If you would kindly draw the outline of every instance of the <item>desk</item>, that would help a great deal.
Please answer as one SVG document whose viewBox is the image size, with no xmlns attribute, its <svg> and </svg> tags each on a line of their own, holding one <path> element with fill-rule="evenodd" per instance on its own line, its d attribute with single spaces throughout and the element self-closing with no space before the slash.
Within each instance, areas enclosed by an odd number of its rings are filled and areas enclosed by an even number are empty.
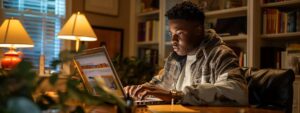
<svg viewBox="0 0 300 113">
<path fill-rule="evenodd" d="M 215 107 L 201 106 L 185 106 L 185 107 L 196 110 L 197 111 L 199 111 L 199 113 L 284 113 L 283 111 L 273 110 L 263 109 L 247 107 L 217 107 L 213 106 Z M 151 112 L 147 110 L 149 109 L 146 107 L 137 107 L 135 113 L 151 113 Z M 174 113 L 176 113 L 175 111 Z"/>
</svg>

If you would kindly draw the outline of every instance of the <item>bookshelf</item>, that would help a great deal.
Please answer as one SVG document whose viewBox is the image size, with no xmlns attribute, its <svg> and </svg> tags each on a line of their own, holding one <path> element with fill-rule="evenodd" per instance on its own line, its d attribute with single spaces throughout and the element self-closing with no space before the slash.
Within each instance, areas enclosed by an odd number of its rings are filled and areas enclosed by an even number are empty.
<svg viewBox="0 0 300 113">
<path fill-rule="evenodd" d="M 289 63 L 288 62 L 292 59 L 290 58 L 295 56 L 291 54 L 290 55 L 288 49 L 290 44 L 298 43 L 299 45 L 300 33 L 300 7 L 296 7 L 300 5 L 300 0 L 286 0 L 282 1 L 274 2 L 269 2 L 263 3 L 265 2 L 261 1 L 261 16 L 262 20 L 261 20 L 263 27 L 262 25 L 261 31 L 262 47 L 265 47 L 282 48 L 277 51 L 273 51 L 278 53 L 279 55 L 281 52 L 281 57 L 277 58 L 276 62 L 281 62 L 280 65 L 277 65 L 276 68 L 291 68 Z M 269 58 L 265 58 L 261 55 L 261 63 L 262 63 L 267 59 L 271 59 Z M 294 73 L 298 74 L 300 73 L 296 72 Z M 273 44 L 270 46 L 271 42 Z M 263 52 L 265 51 L 260 51 Z"/>
<path fill-rule="evenodd" d="M 129 50 L 131 56 L 134 56 L 140 59 L 145 59 L 151 64 L 157 65 L 158 63 L 159 54 L 158 51 L 161 47 L 160 46 L 161 41 L 160 40 L 160 12 L 161 14 L 160 5 L 160 1 L 158 0 L 132 0 L 131 2 L 130 0 L 130 5 L 136 7 L 131 7 L 130 12 L 130 40 L 130 46 Z"/>
<path fill-rule="evenodd" d="M 294 52 L 289 53 L 290 46 L 289 45 L 296 43 L 300 43 L 299 38 L 300 40 L 300 10 L 299 8 L 300 4 L 300 0 L 285 0 L 276 2 L 268 3 L 263 3 L 263 1 L 261 1 L 260 6 L 261 13 L 262 14 L 258 15 L 261 19 L 260 21 L 262 26 L 255 27 L 261 30 L 260 35 L 261 43 L 261 47 L 268 47 L 272 49 L 277 48 L 275 49 L 280 49 L 275 51 L 275 52 L 280 55 L 274 55 L 279 57 L 280 58 L 276 57 L 276 69 L 277 68 L 291 68 L 290 65 L 292 65 L 286 62 L 290 62 L 290 58 L 296 53 L 292 53 Z M 294 84 L 293 111 L 291 112 L 296 113 L 300 113 L 300 80 L 299 73 L 296 72 L 296 78 Z M 267 33 L 266 32 L 268 29 L 266 24 L 268 24 L 265 19 L 267 16 L 267 19 L 269 15 L 269 21 L 275 21 L 275 23 L 270 23 L 275 25 L 275 28 L 280 28 L 276 30 L 271 32 Z M 291 20 L 288 18 L 293 18 L 293 13 L 291 12 L 295 11 L 296 9 L 296 18 L 295 20 Z M 264 58 L 262 54 L 262 56 L 259 62 L 264 63 L 266 58 Z M 288 27 L 295 23 L 295 28 L 294 30 L 293 27 Z M 293 28 L 291 29 L 293 30 L 287 30 L 287 28 Z M 270 10 L 269 14 L 266 10 Z M 290 23 L 288 25 L 284 24 L 286 23 Z M 297 14 L 297 8 L 298 10 L 298 17 Z M 265 52 L 266 51 L 261 51 L 261 53 Z M 270 52 L 270 49 L 266 50 Z M 270 57 L 266 59 L 272 59 Z M 276 23 L 279 22 L 281 23 Z"/>
<path fill-rule="evenodd" d="M 266 8 L 293 8 L 300 5 L 300 0 L 288 0 L 279 2 L 269 3 L 263 3 L 262 0 L 246 0 L 246 5 L 225 9 L 209 11 L 204 12 L 208 21 L 216 22 L 216 20 L 223 18 L 237 17 L 242 16 L 246 16 L 247 25 L 246 33 L 241 35 L 222 36 L 222 38 L 227 44 L 240 47 L 247 55 L 247 67 L 260 67 L 261 60 L 260 55 L 260 48 L 266 45 L 266 43 L 270 43 L 274 40 L 281 43 L 280 46 L 285 45 L 293 40 L 297 40 L 300 36 L 300 31 L 295 32 L 275 33 L 262 33 L 264 23 L 263 19 L 263 13 Z M 129 20 L 135 24 L 129 24 L 132 26 L 130 32 L 130 36 L 134 42 L 131 47 L 133 51 L 132 56 L 136 56 L 139 47 L 146 47 L 157 48 L 159 51 L 159 65 L 163 67 L 164 61 L 171 49 L 171 37 L 167 36 L 168 28 L 168 21 L 164 15 L 166 11 L 177 3 L 184 1 L 185 0 L 159 0 L 159 9 L 147 12 L 138 12 L 139 5 L 141 0 L 132 0 L 130 5 L 137 6 L 130 11 L 134 14 L 134 18 Z M 160 38 L 156 41 L 150 41 L 140 42 L 136 40 L 137 36 L 138 28 L 138 23 L 142 21 L 149 20 L 153 19 L 153 18 L 159 21 L 158 30 L 159 28 L 158 38 Z M 198 2 L 200 0 L 190 0 L 194 2 L 194 1 Z"/>
</svg>

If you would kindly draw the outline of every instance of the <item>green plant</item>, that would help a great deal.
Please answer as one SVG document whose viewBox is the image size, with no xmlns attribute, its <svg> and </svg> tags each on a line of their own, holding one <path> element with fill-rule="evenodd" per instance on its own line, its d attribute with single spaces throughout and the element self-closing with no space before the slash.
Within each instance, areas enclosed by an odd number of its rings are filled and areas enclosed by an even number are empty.
<svg viewBox="0 0 300 113">
<path fill-rule="evenodd" d="M 112 61 L 117 72 L 123 85 L 124 86 L 131 85 L 135 85 L 144 83 L 150 80 L 156 72 L 158 68 L 158 66 L 154 64 L 151 64 L 147 62 L 146 63 L 144 59 L 140 59 L 135 57 L 128 58 L 128 57 L 123 58 L 119 56 L 118 56 L 111 60 Z"/>
<path fill-rule="evenodd" d="M 56 109 L 60 112 L 80 113 L 84 113 L 87 106 L 118 106 L 120 112 L 126 112 L 126 106 L 125 102 L 115 95 L 105 90 L 104 86 L 100 86 L 95 89 L 100 96 L 91 95 L 85 88 L 80 87 L 82 82 L 76 70 L 75 70 L 69 75 L 62 75 L 68 78 L 65 83 L 66 85 L 66 90 L 62 91 L 58 89 L 53 90 L 56 92 L 57 96 L 56 98 L 44 92 L 39 92 L 39 85 L 47 80 L 51 85 L 55 85 L 57 81 L 62 77 L 61 73 L 53 73 L 50 77 L 46 79 L 39 77 L 33 69 L 32 64 L 23 60 L 17 67 L 9 71 L 0 69 L 0 113 L 39 113 L 43 110 L 52 109 Z M 52 66 L 54 68 L 60 64 L 70 61 L 77 52 L 73 51 L 62 51 L 60 55 L 59 59 L 53 61 Z"/>
<path fill-rule="evenodd" d="M 31 63 L 23 61 L 24 62 L 20 62 L 18 66 L 12 70 L 9 71 L 7 70 L 0 69 L 0 91 L 1 89 L 0 96 L 0 112 L 3 113 L 21 113 L 19 112 L 26 113 L 39 113 L 40 111 L 39 107 L 34 103 L 32 96 L 31 96 L 35 89 L 38 84 L 38 80 L 36 74 L 32 69 L 32 67 Z"/>
</svg>

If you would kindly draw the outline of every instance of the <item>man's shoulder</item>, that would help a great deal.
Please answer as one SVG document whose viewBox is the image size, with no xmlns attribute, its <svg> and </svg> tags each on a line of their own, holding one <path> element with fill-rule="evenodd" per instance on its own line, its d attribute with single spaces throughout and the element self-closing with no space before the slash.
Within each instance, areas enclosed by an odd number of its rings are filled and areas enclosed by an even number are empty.
<svg viewBox="0 0 300 113">
<path fill-rule="evenodd" d="M 214 46 L 210 48 L 207 48 L 207 50 L 208 54 L 212 54 L 210 55 L 214 54 L 218 54 L 218 56 L 227 55 L 232 54 L 230 55 L 235 54 L 233 50 L 228 46 L 224 44 L 219 44 L 221 45 Z"/>
</svg>

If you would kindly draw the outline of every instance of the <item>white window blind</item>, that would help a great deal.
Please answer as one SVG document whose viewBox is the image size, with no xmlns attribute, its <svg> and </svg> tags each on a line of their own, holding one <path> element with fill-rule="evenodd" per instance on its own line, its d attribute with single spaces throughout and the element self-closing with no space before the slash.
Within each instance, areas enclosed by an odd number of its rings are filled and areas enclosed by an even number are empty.
<svg viewBox="0 0 300 113">
<path fill-rule="evenodd" d="M 34 42 L 34 48 L 28 48 L 20 50 L 24 53 L 23 59 L 27 60 L 32 62 L 36 69 L 39 64 L 39 58 L 41 54 L 45 54 L 45 64 L 46 68 L 50 66 L 52 60 L 58 57 L 62 44 L 60 40 L 56 37 L 59 31 L 62 26 L 62 22 L 65 17 L 65 0 L 2 0 L 2 9 L 4 10 L 4 14 L 5 18 L 11 18 L 11 17 L 19 19 L 22 23 Z"/>
</svg>

